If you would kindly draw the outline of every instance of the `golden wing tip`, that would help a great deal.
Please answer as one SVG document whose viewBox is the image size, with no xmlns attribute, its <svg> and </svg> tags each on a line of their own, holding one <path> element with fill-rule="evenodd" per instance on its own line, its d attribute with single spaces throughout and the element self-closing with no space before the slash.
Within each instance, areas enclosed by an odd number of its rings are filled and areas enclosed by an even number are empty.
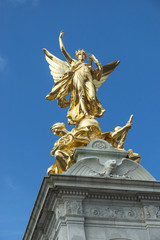
<svg viewBox="0 0 160 240">
<path fill-rule="evenodd" d="M 46 100 L 50 100 L 51 101 L 55 100 L 55 98 L 52 93 L 51 91 L 45 98 Z"/>
<path fill-rule="evenodd" d="M 45 99 L 49 100 L 50 95 L 48 95 L 50 94 L 46 95 Z"/>
</svg>

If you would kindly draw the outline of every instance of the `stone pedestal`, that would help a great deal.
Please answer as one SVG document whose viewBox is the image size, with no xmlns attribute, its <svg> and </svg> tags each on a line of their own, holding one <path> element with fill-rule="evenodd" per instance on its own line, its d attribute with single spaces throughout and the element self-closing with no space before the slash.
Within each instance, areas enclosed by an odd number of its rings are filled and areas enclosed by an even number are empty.
<svg viewBox="0 0 160 240">
<path fill-rule="evenodd" d="M 160 240 L 160 182 L 119 179 L 107 179 L 94 177 L 90 177 L 59 175 L 52 175 L 49 177 L 45 177 L 42 184 L 24 236 L 24 240 L 98 240 L 96 239 L 107 240 L 156 240 Z"/>
<path fill-rule="evenodd" d="M 127 159 L 127 151 L 120 152 L 111 148 L 107 145 L 100 144 L 104 141 L 97 143 L 93 142 L 86 148 L 75 150 L 75 159 L 77 161 L 65 174 L 59 175 L 52 175 L 44 178 L 36 201 L 23 239 L 26 240 L 160 240 L 160 182 L 158 182 L 141 166 Z M 142 172 L 141 176 L 135 173 L 136 170 Z M 148 177 L 148 180 L 144 179 Z"/>
</svg>

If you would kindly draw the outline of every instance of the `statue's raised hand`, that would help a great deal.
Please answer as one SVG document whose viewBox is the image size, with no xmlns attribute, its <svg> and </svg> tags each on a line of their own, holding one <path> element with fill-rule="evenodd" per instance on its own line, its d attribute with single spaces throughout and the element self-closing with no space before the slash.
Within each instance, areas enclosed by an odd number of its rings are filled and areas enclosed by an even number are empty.
<svg viewBox="0 0 160 240">
<path fill-rule="evenodd" d="M 126 128 L 129 129 L 132 127 L 133 123 L 128 122 L 126 125 Z"/>
<path fill-rule="evenodd" d="M 62 38 L 64 34 L 63 29 L 60 33 L 59 38 Z"/>
<path fill-rule="evenodd" d="M 92 53 L 90 56 L 90 60 L 91 58 L 95 63 L 98 62 L 98 61 L 94 55 Z"/>
</svg>

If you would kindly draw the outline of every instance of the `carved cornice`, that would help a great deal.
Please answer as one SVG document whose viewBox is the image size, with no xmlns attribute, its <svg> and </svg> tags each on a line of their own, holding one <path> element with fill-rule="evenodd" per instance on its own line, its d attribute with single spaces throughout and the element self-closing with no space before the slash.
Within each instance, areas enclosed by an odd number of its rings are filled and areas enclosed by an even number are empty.
<svg viewBox="0 0 160 240">
<path fill-rule="evenodd" d="M 97 189 L 96 191 L 95 189 L 96 193 L 93 192 L 93 190 L 91 194 L 89 190 L 88 191 L 84 190 L 77 190 L 63 189 L 59 189 L 59 191 L 56 190 L 57 194 L 60 196 L 64 195 L 75 196 L 84 196 L 85 198 L 94 199 L 102 199 L 111 200 L 134 201 L 139 201 L 144 200 L 159 201 L 160 199 L 160 194 L 158 195 L 157 193 L 156 195 L 152 193 L 144 194 L 132 193 L 134 194 L 129 194 L 121 192 L 120 194 L 119 192 L 112 194 L 114 193 L 108 193 L 110 192 L 104 193 L 97 193 Z"/>
</svg>

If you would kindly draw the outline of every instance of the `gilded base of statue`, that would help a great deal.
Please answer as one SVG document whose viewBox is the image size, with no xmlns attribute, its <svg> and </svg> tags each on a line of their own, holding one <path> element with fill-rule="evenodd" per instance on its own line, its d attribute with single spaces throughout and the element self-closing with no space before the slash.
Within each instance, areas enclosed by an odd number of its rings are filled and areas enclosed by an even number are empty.
<svg viewBox="0 0 160 240">
<path fill-rule="evenodd" d="M 51 130 L 54 134 L 58 136 L 62 136 L 54 145 L 53 149 L 51 151 L 51 155 L 55 156 L 56 163 L 49 167 L 47 171 L 48 175 L 55 173 L 61 173 L 68 170 L 75 162 L 73 158 L 73 153 L 76 147 L 84 147 L 88 145 L 92 140 L 97 139 L 102 139 L 109 143 L 113 148 L 123 151 L 124 149 L 124 143 L 129 129 L 131 128 L 132 124 L 133 115 L 131 115 L 130 119 L 124 127 L 118 127 L 114 128 L 113 132 L 101 132 L 101 127 L 97 120 L 90 118 L 86 118 L 81 121 L 78 125 L 69 132 L 65 127 L 65 123 L 57 123 L 52 126 Z M 140 155 L 132 152 L 134 151 L 129 148 L 127 157 L 136 162 L 140 163 L 141 159 Z"/>
</svg>

